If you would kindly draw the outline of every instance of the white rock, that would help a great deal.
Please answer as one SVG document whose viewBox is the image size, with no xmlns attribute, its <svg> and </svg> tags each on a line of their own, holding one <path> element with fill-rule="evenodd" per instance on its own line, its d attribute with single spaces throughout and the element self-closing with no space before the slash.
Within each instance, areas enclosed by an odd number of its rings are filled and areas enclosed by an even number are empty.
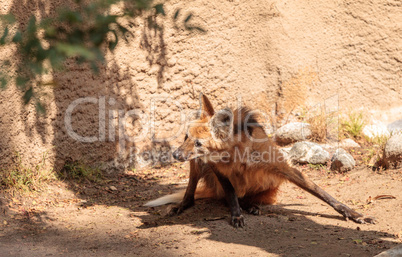
<svg viewBox="0 0 402 257">
<path fill-rule="evenodd" d="M 287 144 L 291 143 L 305 140 L 311 137 L 312 131 L 311 133 L 310 124 L 307 123 L 296 122 L 292 123 L 289 123 L 283 126 L 276 131 L 275 135 L 275 139 L 277 143 L 282 144 Z"/>
<path fill-rule="evenodd" d="M 302 164 L 308 163 L 313 164 L 325 164 L 330 158 L 330 154 L 319 145 L 311 142 L 303 141 L 305 142 L 298 142 L 294 144 L 289 153 L 289 158 L 294 162 Z"/>
<path fill-rule="evenodd" d="M 388 125 L 387 128 L 390 133 L 393 133 L 402 132 L 402 119 L 395 121 Z"/>
<path fill-rule="evenodd" d="M 401 168 L 402 166 L 402 133 L 397 133 L 393 135 L 392 135 L 387 142 L 384 151 L 384 160 L 386 164 L 387 167 L 394 168 Z"/>
<path fill-rule="evenodd" d="M 361 147 L 360 145 L 353 140 L 349 138 L 345 139 L 340 142 L 340 146 L 344 148 L 357 148 Z"/>
<path fill-rule="evenodd" d="M 397 245 L 397 246 L 382 252 L 374 257 L 401 257 L 402 255 L 402 244 Z"/>
<path fill-rule="evenodd" d="M 390 133 L 387 128 L 384 124 L 377 124 L 375 125 L 367 125 L 363 128 L 362 133 L 365 136 L 371 139 L 375 138 L 376 137 L 381 137 L 385 136 L 386 137 L 390 136 Z"/>
<path fill-rule="evenodd" d="M 335 153 L 332 158 L 331 161 L 332 161 L 331 166 L 331 170 L 335 170 L 341 172 L 343 172 L 351 170 L 355 165 L 356 164 L 354 159 L 348 152 L 341 148 L 339 148 Z"/>
</svg>

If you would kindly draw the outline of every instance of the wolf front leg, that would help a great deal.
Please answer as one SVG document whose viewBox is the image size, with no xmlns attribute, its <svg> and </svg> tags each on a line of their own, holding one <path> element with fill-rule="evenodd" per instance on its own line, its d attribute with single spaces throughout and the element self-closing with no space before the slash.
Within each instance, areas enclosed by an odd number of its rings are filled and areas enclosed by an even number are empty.
<svg viewBox="0 0 402 257">
<path fill-rule="evenodd" d="M 244 227 L 244 218 L 241 214 L 241 211 L 237 195 L 236 196 L 235 190 L 231 183 L 229 179 L 220 173 L 216 168 L 212 167 L 214 173 L 217 177 L 224 191 L 226 200 L 229 206 L 231 213 L 231 224 L 236 228 L 240 227 Z"/>
<path fill-rule="evenodd" d="M 337 212 L 343 215 L 346 219 L 350 219 L 357 223 L 369 223 L 373 224 L 376 222 L 374 217 L 365 217 L 361 214 L 355 211 L 346 205 L 338 201 L 326 192 L 313 182 L 306 176 L 296 169 L 291 167 L 287 167 L 287 169 L 277 169 L 281 174 L 290 181 L 307 191 L 313 195 L 324 201 L 334 208 Z"/>
<path fill-rule="evenodd" d="M 185 210 L 193 206 L 194 205 L 195 197 L 194 198 L 197 185 L 201 177 L 202 169 L 205 168 L 200 160 L 196 159 L 192 159 L 191 161 L 190 159 L 190 172 L 188 186 L 187 186 L 185 194 L 182 201 L 181 202 L 178 206 L 174 207 L 169 211 L 169 215 L 171 216 L 180 214 Z"/>
</svg>

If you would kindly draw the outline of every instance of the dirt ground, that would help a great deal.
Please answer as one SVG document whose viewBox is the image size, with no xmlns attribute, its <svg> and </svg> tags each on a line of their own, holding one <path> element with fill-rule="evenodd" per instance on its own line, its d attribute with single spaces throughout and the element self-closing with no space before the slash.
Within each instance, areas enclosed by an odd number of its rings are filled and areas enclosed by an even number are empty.
<svg viewBox="0 0 402 257">
<path fill-rule="evenodd" d="M 207 199 L 197 201 L 195 206 L 176 217 L 165 217 L 167 207 L 149 208 L 142 207 L 144 202 L 185 187 L 187 180 L 187 166 L 178 165 L 174 167 L 131 172 L 109 177 L 103 183 L 78 183 L 74 181 L 55 181 L 46 189 L 39 193 L 10 197 L 2 196 L 2 212 L 0 216 L 0 256 L 53 256 L 57 255 L 76 256 L 288 256 L 372 256 L 401 243 L 402 223 L 402 181 L 401 170 L 375 172 L 367 168 L 358 168 L 346 174 L 331 174 L 324 170 L 311 170 L 306 167 L 300 168 L 318 184 L 338 199 L 364 214 L 376 217 L 378 221 L 376 225 L 357 224 L 351 221 L 346 221 L 329 206 L 290 183 L 282 186 L 278 204 L 274 206 L 263 206 L 261 216 L 245 215 L 246 228 L 236 229 L 229 225 L 229 209 L 221 202 Z M 381 195 L 393 195 L 396 199 L 373 199 Z M 366 202 L 371 198 L 371 203 Z"/>
</svg>

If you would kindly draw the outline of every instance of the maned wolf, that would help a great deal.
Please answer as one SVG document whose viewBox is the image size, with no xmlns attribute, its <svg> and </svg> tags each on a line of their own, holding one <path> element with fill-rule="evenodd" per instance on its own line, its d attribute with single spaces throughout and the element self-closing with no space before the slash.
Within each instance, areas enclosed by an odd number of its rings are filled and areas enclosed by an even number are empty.
<svg viewBox="0 0 402 257">
<path fill-rule="evenodd" d="M 210 102 L 205 95 L 201 95 L 201 112 L 198 120 L 193 121 L 189 127 L 183 144 L 173 153 L 173 157 L 180 161 L 190 160 L 190 176 L 188 186 L 183 197 L 183 193 L 168 195 L 150 202 L 145 206 L 156 206 L 179 201 L 183 198 L 179 205 L 171 210 L 170 214 L 178 214 L 194 204 L 194 198 L 225 198 L 230 208 L 231 214 L 231 224 L 236 227 L 244 226 L 244 221 L 240 207 L 252 214 L 259 214 L 258 204 L 275 204 L 279 186 L 285 181 L 289 181 L 293 183 L 326 202 L 347 219 L 351 219 L 358 223 L 375 223 L 374 218 L 366 217 L 336 200 L 295 168 L 291 167 L 275 146 L 273 141 L 267 136 L 262 127 L 258 122 L 253 112 L 245 108 L 241 108 L 233 111 L 229 108 L 215 112 Z M 196 188 L 200 178 L 204 180 L 203 186 Z"/>
</svg>

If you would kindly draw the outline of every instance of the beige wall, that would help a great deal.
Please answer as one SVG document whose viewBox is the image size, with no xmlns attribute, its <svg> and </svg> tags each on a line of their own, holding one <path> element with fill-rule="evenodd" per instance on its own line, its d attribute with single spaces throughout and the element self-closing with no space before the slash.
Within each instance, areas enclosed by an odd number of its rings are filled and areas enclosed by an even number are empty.
<svg viewBox="0 0 402 257">
<path fill-rule="evenodd" d="M 193 21 L 208 30 L 206 34 L 194 34 L 181 30 L 175 30 L 171 21 L 158 21 L 164 28 L 163 33 L 151 31 L 144 24 L 144 19 L 136 19 L 130 29 L 136 36 L 129 38 L 129 44 L 121 42 L 115 51 L 107 55 L 107 63 L 99 75 L 93 75 L 87 67 L 67 64 L 67 72 L 53 74 L 57 87 L 45 89 L 48 113 L 46 117 L 37 116 L 32 106 L 24 107 L 21 103 L 21 94 L 11 86 L 0 94 L 1 115 L 0 122 L 0 162 L 9 166 L 17 151 L 23 157 L 24 163 L 32 165 L 39 162 L 43 153 L 48 152 L 47 162 L 50 166 L 61 167 L 67 158 L 109 165 L 122 153 L 121 148 L 128 150 L 149 144 L 150 132 L 147 140 L 132 143 L 127 140 L 119 140 L 118 119 L 114 119 L 115 130 L 109 128 L 109 112 L 121 110 L 122 115 L 135 108 L 150 116 L 151 102 L 155 97 L 168 97 L 187 108 L 198 108 L 198 93 L 202 91 L 219 107 L 234 106 L 239 97 L 244 102 L 271 115 L 283 115 L 301 106 L 310 107 L 325 102 L 333 107 L 339 102 L 341 108 L 366 108 L 377 119 L 390 122 L 402 117 L 402 20 L 399 12 L 402 6 L 401 1 L 344 1 L 336 0 L 314 1 L 243 1 L 228 1 L 168 1 L 165 7 L 168 15 L 172 16 L 176 8 L 182 8 L 181 19 L 189 12 L 195 13 Z M 86 143 L 75 140 L 68 134 L 64 121 L 67 108 L 75 100 L 84 97 L 93 97 L 97 100 L 96 104 L 81 104 L 72 112 L 72 128 L 81 136 L 99 136 L 99 104 L 105 107 L 105 142 Z M 156 137 L 176 132 L 180 120 L 179 107 L 176 103 L 156 100 L 155 122 Z M 1 13 L 12 10 L 22 24 L 33 9 L 38 16 L 46 16 L 63 1 L 32 1 L 21 6 L 21 1 L 1 0 Z M 126 127 L 129 135 L 136 136 L 143 130 L 139 120 L 129 120 Z M 0 48 L 0 58 L 15 59 L 15 49 Z M 128 157 L 123 154 L 122 158 L 127 161 Z"/>
</svg>

